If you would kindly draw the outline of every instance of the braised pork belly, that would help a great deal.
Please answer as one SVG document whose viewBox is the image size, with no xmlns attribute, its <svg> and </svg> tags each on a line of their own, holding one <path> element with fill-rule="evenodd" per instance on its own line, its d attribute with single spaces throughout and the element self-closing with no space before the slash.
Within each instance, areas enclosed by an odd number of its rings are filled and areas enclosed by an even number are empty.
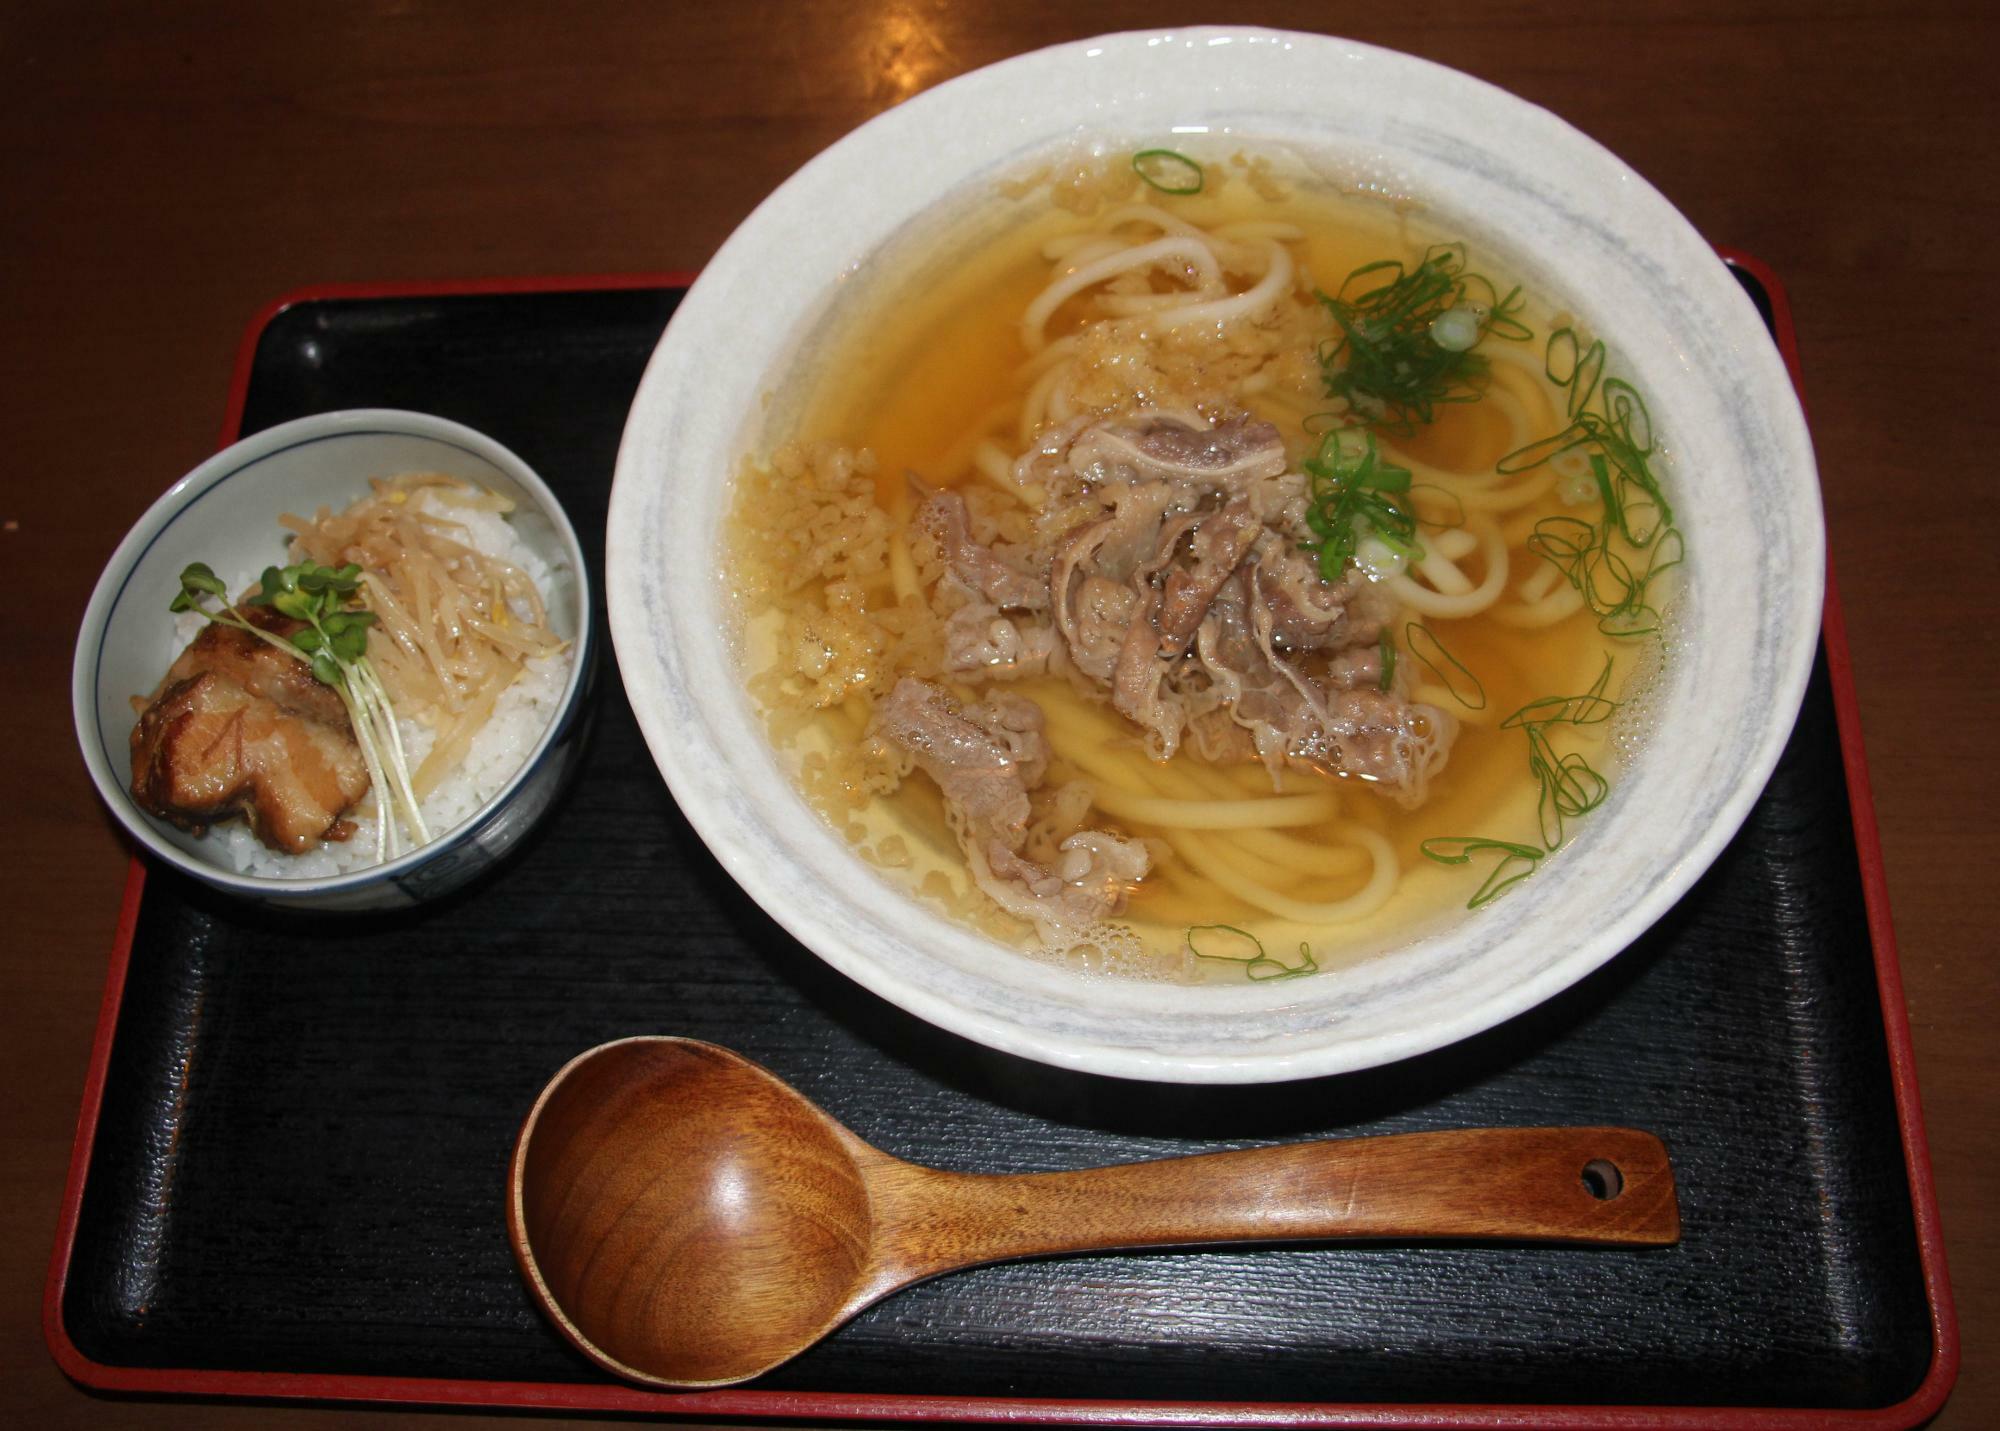
<svg viewBox="0 0 2000 1431">
<path fill-rule="evenodd" d="M 367 792 L 371 781 L 340 694 L 316 679 L 307 665 L 247 631 L 211 622 L 180 655 L 142 711 L 131 735 L 132 793 L 143 809 L 195 833 L 232 818 L 243 818 L 266 846 L 285 853 L 300 854 L 327 840 L 345 840 L 354 829 L 345 816 Z M 244 606 L 235 614 L 277 636 L 288 637 L 299 625 L 265 608 Z"/>
</svg>

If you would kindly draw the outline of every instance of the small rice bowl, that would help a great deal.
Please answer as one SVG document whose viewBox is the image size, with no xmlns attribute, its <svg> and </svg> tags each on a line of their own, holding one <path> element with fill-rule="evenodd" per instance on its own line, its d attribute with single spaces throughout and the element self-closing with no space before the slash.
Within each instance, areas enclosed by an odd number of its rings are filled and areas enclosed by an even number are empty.
<svg viewBox="0 0 2000 1431">
<path fill-rule="evenodd" d="M 272 909 L 347 912 L 412 908 L 461 890 L 508 856 L 544 819 L 581 765 L 595 641 L 591 569 L 559 496 L 521 457 L 485 433 L 434 415 L 387 408 L 357 408 L 299 417 L 240 439 L 186 473 L 151 505 L 112 553 L 81 617 L 71 679 L 72 710 L 80 752 L 99 795 L 138 849 L 161 865 L 235 899 Z M 531 578 L 545 609 L 547 638 L 523 646 L 511 666 L 549 654 L 562 688 L 552 703 L 535 674 L 524 680 L 465 772 L 466 787 L 441 816 L 429 842 L 376 864 L 372 842 L 358 835 L 319 866 L 291 860 L 275 876 L 232 857 L 229 825 L 199 837 L 146 811 L 133 796 L 130 748 L 135 697 L 152 693 L 196 626 L 177 632 L 167 605 L 189 563 L 205 562 L 236 592 L 272 561 L 282 561 L 284 515 L 346 510 L 369 491 L 369 478 L 398 473 L 446 474 L 502 497 L 513 508 L 479 539 L 505 550 L 518 567 L 517 596 Z M 463 753 L 477 731 L 445 736 Z M 343 855 L 356 867 L 321 874 Z M 478 700 L 506 695 L 497 684 Z"/>
<path fill-rule="evenodd" d="M 489 718 L 473 738 L 465 758 L 424 797 L 420 808 L 434 841 L 465 822 L 492 800 L 520 768 L 561 706 L 576 652 L 573 642 L 558 655 L 528 660 L 518 678 L 501 694 Z M 205 837 L 227 868 L 256 877 L 300 880 L 326 878 L 363 870 L 377 863 L 378 792 L 372 789 L 348 816 L 355 830 L 345 841 L 323 841 L 316 849 L 295 856 L 266 847 L 244 821 L 234 820 L 213 827 Z M 555 570 L 537 556 L 499 513 L 447 504 L 430 491 L 413 498 L 415 509 L 446 518 L 462 528 L 466 545 L 521 569 L 541 593 L 550 593 Z M 414 770 L 430 751 L 436 735 L 426 723 L 398 713 L 397 725 L 408 765 Z M 191 611 L 176 618 L 174 645 L 162 655 L 163 671 L 208 622 Z M 225 578 L 233 597 L 257 581 L 257 573 L 239 572 Z"/>
</svg>

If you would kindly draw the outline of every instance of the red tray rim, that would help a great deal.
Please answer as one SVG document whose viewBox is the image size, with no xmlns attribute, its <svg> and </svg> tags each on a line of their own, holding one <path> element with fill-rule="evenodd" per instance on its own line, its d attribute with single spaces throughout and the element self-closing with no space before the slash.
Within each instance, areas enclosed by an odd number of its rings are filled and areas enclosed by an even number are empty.
<svg viewBox="0 0 2000 1431">
<path fill-rule="evenodd" d="M 1921 1268 L 1932 1323 L 1933 1357 L 1912 1395 L 1890 1406 L 1846 1410 L 1825 1408 L 1137 1401 L 795 1392 L 732 1388 L 672 1394 L 615 1383 L 552 1383 L 124 1366 L 95 1361 L 76 1347 L 62 1319 L 62 1305 L 145 878 L 144 864 L 136 854 L 129 865 L 89 1062 L 42 1305 L 44 1341 L 63 1372 L 85 1388 L 114 1393 L 737 1417 L 1095 1425 L 1545 1428 L 1572 1431 L 1708 1428 L 1712 1431 L 1784 1431 L 1806 1427 L 1901 1428 L 1919 1425 L 1942 1407 L 1957 1379 L 1961 1350 L 1877 825 L 1843 616 L 1829 552 L 1822 634 L 1851 809 Z M 686 287 L 696 275 L 679 271 L 321 284 L 286 293 L 264 306 L 247 325 L 235 361 L 218 445 L 227 446 L 238 434 L 259 341 L 268 324 L 292 306 L 317 301 Z M 1770 300 L 1776 344 L 1803 406 L 1805 397 L 1788 295 L 1770 266 L 1741 251 L 1718 246 L 1718 257 L 1756 277 Z"/>
</svg>

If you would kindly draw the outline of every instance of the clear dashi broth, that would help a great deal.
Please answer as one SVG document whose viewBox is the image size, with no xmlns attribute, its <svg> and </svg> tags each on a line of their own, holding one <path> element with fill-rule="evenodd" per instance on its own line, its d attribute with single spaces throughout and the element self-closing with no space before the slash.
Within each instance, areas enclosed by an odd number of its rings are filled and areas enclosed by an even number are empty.
<svg viewBox="0 0 2000 1431">
<path fill-rule="evenodd" d="M 1642 403 L 1558 296 L 1519 286 L 1476 233 L 1440 227 L 1418 203 L 1337 190 L 1235 154 L 1206 159 L 1198 194 L 1166 194 L 1136 173 L 1129 153 L 1065 162 L 987 199 L 990 236 L 875 264 L 863 297 L 842 302 L 814 351 L 809 392 L 791 395 L 768 443 L 739 472 L 727 540 L 746 678 L 779 753 L 812 803 L 885 878 L 1008 945 L 1085 970 L 1176 981 L 1234 981 L 1321 970 L 1382 953 L 1481 908 L 1572 840 L 1615 776 L 1666 643 L 1660 634 L 1679 545 Z M 1372 438 L 1379 465 L 1411 473 L 1401 504 L 1429 568 L 1360 537 L 1356 547 L 1394 600 L 1387 686 L 1456 724 L 1446 760 L 1413 807 L 1338 772 L 1202 756 L 1188 740 L 1164 763 L 1098 688 L 1061 670 L 1000 681 L 939 674 L 941 633 L 952 603 L 910 519 L 925 490 L 961 492 L 976 535 L 1003 544 L 1033 530 L 1036 492 L 1021 490 L 1014 464 L 1060 421 L 1167 411 L 1217 422 L 1242 411 L 1276 426 L 1294 474 L 1343 426 L 1349 460 Z M 1054 866 L 1067 833 L 1103 830 L 1143 844 L 1150 862 L 1117 911 L 1083 934 L 1050 936 L 981 893 L 936 782 L 870 731 L 876 708 L 905 673 L 939 683 L 966 702 L 1005 688 L 1040 706 L 1051 756 L 1022 853 Z M 1446 341 L 1477 333 L 1472 371 L 1431 405 L 1427 420 L 1333 381 L 1357 352 L 1322 294 L 1360 296 L 1398 277 L 1420 276 L 1429 255 L 1455 284 Z M 1190 229 L 1223 255 L 1220 281 L 1173 257 L 1084 286 L 1055 305 L 1037 333 L 1023 316 L 1065 271 Z M 1248 313 L 1156 331 L 1157 316 L 1200 295 L 1251 293 L 1281 263 L 1293 270 L 1275 298 Z"/>
</svg>

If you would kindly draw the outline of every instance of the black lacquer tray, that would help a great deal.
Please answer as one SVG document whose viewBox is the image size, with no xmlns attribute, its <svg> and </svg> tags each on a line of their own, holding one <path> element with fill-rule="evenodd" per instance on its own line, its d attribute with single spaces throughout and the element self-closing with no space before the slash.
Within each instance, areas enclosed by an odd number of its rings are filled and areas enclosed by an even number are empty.
<svg viewBox="0 0 2000 1431">
<path fill-rule="evenodd" d="M 1863 898 L 1877 874 L 1868 819 L 1858 846 L 1835 698 L 1847 690 L 1835 624 L 1783 762 L 1739 837 L 1686 899 L 1641 942 L 1563 997 L 1470 1042 L 1384 1070 L 1267 1088 L 1170 1088 L 1071 1074 L 997 1054 L 915 1021 L 831 972 L 738 892 L 683 821 L 645 751 L 606 648 L 584 771 L 552 817 L 502 868 L 448 904 L 416 914 L 309 922 L 243 909 L 156 867 L 133 882 L 50 1286 L 49 1339 L 74 1377 L 110 1389 L 666 1410 L 707 1415 L 1234 1421 L 1451 1418 L 1765 1425 L 1846 1410 L 1863 1422 L 1916 1421 L 1944 1397 L 1956 1356 L 1885 915 Z M 533 1310 L 510 1257 L 501 1213 L 505 1165 L 517 1126 L 546 1077 L 582 1048 L 634 1032 L 686 1034 L 728 1044 L 771 1066 L 879 1147 L 945 1167 L 1002 1171 L 1066 1167 L 1310 1136 L 1517 1123 L 1625 1123 L 1657 1131 L 1677 1164 L 1685 1239 L 1662 1251 L 1380 1245 L 1110 1256 L 988 1267 L 907 1290 L 751 1387 L 682 1397 L 617 1386 L 567 1346 Z M 599 564 L 610 474 L 628 400 L 679 290 L 616 282 L 445 293 L 320 295 L 276 309 L 247 353 L 235 400 L 243 433 L 327 408 L 400 405 L 459 419 L 509 444 L 550 481 Z"/>
</svg>

